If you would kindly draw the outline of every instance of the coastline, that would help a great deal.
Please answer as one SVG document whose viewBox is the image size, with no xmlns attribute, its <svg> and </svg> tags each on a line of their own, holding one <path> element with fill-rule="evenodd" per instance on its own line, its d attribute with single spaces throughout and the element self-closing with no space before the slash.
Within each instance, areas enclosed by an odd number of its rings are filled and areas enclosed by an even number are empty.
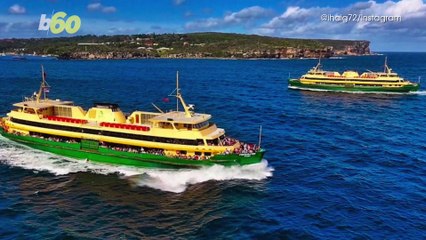
<svg viewBox="0 0 426 240">
<path fill-rule="evenodd" d="M 1 55 L 0 58 L 10 58 L 14 60 L 31 60 L 25 58 L 29 57 L 30 58 L 56 60 L 87 60 L 91 61 L 102 60 L 130 60 L 153 59 L 173 59 L 186 60 L 184 59 L 193 60 L 251 60 L 249 61 L 258 60 L 285 60 L 283 61 L 292 60 L 307 60 L 318 59 L 319 57 L 306 57 L 290 58 L 254 57 L 250 58 L 236 57 L 178 57 L 180 58 L 174 57 L 139 57 L 117 58 L 104 58 L 100 57 L 94 58 L 64 58 L 60 56 L 54 55 L 48 55 L 50 56 L 43 55 L 25 54 L 9 53 L 5 53 L 5 55 Z M 320 57 L 324 59 L 333 59 L 337 60 L 342 59 L 349 57 L 377 56 L 384 55 L 380 53 L 368 53 L 370 54 L 346 55 L 335 55 L 328 57 Z"/>
<path fill-rule="evenodd" d="M 304 39 L 271 37 L 255 35 L 220 33 L 189 33 L 185 34 L 148 34 L 105 36 L 83 36 L 42 39 L 0 39 L 0 52 L 20 56 L 26 55 L 55 56 L 60 59 L 142 59 L 146 58 L 189 59 L 278 59 L 322 58 L 371 54 L 370 47 L 370 41 L 364 40 Z"/>
</svg>

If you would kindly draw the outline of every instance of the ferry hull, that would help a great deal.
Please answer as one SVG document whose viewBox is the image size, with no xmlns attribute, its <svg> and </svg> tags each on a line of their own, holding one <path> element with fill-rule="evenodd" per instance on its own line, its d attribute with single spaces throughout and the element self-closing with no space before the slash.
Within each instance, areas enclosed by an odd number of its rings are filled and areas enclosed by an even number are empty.
<svg viewBox="0 0 426 240">
<path fill-rule="evenodd" d="M 59 155 L 78 159 L 111 164 L 132 166 L 146 168 L 164 168 L 168 169 L 191 168 L 200 168 L 204 166 L 211 166 L 215 164 L 226 166 L 238 166 L 259 163 L 263 158 L 265 152 L 263 149 L 252 155 L 239 155 L 235 154 L 221 155 L 214 156 L 207 160 L 192 160 L 169 157 L 163 155 L 159 155 L 144 153 L 137 153 L 118 151 L 106 148 L 100 147 L 96 149 L 82 149 L 81 143 L 74 143 L 56 142 L 29 136 L 23 136 L 7 133 L 2 129 L 0 128 L 1 135 L 9 139 L 33 148 Z"/>
<path fill-rule="evenodd" d="M 303 90 L 306 89 L 313 89 L 333 91 L 339 91 L 362 92 L 397 92 L 404 93 L 418 91 L 420 86 L 417 84 L 407 85 L 399 87 L 390 87 L 370 86 L 372 87 L 366 86 L 339 86 L 328 84 L 303 84 L 300 80 L 296 79 L 289 79 L 289 86 L 299 88 Z"/>
</svg>

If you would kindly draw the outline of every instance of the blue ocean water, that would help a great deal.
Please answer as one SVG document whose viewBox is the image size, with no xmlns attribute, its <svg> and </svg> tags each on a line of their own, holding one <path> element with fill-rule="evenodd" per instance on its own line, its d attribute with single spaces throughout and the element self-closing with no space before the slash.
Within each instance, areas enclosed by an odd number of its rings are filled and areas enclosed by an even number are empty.
<svg viewBox="0 0 426 240">
<path fill-rule="evenodd" d="M 257 142 L 259 125 L 263 127 L 262 145 L 268 151 L 262 164 L 248 168 L 223 169 L 217 166 L 208 169 L 181 171 L 149 171 L 79 162 L 30 149 L 0 137 L 0 239 L 244 239 L 426 239 L 426 91 L 415 94 L 356 94 L 289 90 L 287 86 L 287 77 L 298 77 L 316 64 L 318 60 L 177 60 L 157 59 L 135 60 L 68 61 L 37 59 L 18 61 L 0 58 L 0 113 L 5 115 L 10 109 L 12 104 L 33 93 L 38 87 L 40 76 L 40 64 L 44 65 L 51 88 L 51 98 L 71 99 L 87 108 L 97 101 L 117 102 L 126 113 L 138 109 L 153 110 L 152 102 L 164 109 L 173 109 L 174 103 L 161 102 L 175 87 L 175 74 L 179 71 L 182 90 L 187 102 L 195 104 L 197 111 L 212 114 L 216 123 L 230 135 L 246 141 Z M 426 53 L 386 53 L 389 65 L 401 75 L 410 80 L 426 79 Z M 325 69 L 336 70 L 354 69 L 359 71 L 383 69 L 384 55 L 321 60 Z"/>
</svg>

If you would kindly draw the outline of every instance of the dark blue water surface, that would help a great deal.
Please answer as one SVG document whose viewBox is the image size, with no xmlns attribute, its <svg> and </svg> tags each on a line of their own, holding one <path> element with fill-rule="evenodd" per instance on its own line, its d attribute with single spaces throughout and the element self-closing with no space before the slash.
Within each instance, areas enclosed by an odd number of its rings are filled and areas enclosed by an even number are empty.
<svg viewBox="0 0 426 240">
<path fill-rule="evenodd" d="M 197 111 L 212 114 L 215 122 L 232 136 L 248 141 L 257 142 L 259 125 L 263 126 L 263 146 L 268 151 L 265 157 L 270 168 L 258 167 L 259 177 L 255 170 L 215 168 L 180 172 L 154 171 L 145 173 L 141 170 L 89 165 L 29 149 L 0 137 L 0 239 L 180 239 L 426 239 L 426 92 L 422 91 L 418 94 L 356 94 L 287 90 L 287 78 L 299 76 L 315 65 L 317 60 L 169 60 L 163 59 L 99 61 L 21 60 L 0 59 L 0 114 L 6 114 L 12 105 L 38 88 L 41 63 L 45 67 L 51 88 L 51 98 L 69 99 L 86 108 L 96 101 L 117 102 L 126 113 L 138 109 L 154 111 L 152 102 L 164 109 L 172 109 L 175 102 L 165 103 L 161 101 L 175 88 L 175 73 L 179 71 L 182 90 L 187 102 L 195 104 Z M 388 62 L 395 71 L 409 80 L 426 79 L 426 53 L 388 53 Z M 350 69 L 361 71 L 382 69 L 385 56 L 365 56 L 323 61 L 324 68 L 339 71 Z"/>
</svg>

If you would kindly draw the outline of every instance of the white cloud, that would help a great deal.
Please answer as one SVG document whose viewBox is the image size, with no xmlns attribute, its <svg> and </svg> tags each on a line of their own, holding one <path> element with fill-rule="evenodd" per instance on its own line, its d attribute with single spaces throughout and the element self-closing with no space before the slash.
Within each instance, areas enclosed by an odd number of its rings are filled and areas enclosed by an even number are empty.
<svg viewBox="0 0 426 240">
<path fill-rule="evenodd" d="M 237 12 L 232 13 L 225 16 L 223 20 L 227 23 L 238 23 L 256 19 L 269 16 L 271 13 L 271 11 L 261 7 L 257 6 L 253 6 L 251 7 L 245 8 Z"/>
<path fill-rule="evenodd" d="M 404 32 L 409 32 L 419 34 L 426 36 L 426 26 L 424 23 L 426 19 L 426 4 L 421 0 L 402 0 L 397 2 L 391 1 L 387 1 L 383 3 L 379 3 L 371 0 L 367 2 L 359 2 L 343 8 L 335 8 L 319 7 L 303 8 L 296 6 L 288 7 L 280 16 L 276 16 L 266 23 L 254 30 L 255 33 L 288 37 L 309 37 L 338 38 L 345 35 L 349 38 L 360 36 L 378 35 L 397 31 Z M 350 14 L 360 16 L 400 16 L 403 20 L 400 22 L 350 21 L 346 22 L 321 21 L 321 15 L 328 14 L 334 15 L 336 14 L 345 16 Z"/>
<path fill-rule="evenodd" d="M 112 6 L 104 6 L 99 2 L 95 3 L 92 3 L 87 6 L 87 9 L 90 11 L 99 11 L 105 13 L 112 13 L 116 12 L 116 7 Z"/>
<path fill-rule="evenodd" d="M 272 15 L 272 11 L 258 6 L 254 6 L 245 8 L 237 12 L 233 12 L 225 14 L 224 18 L 212 18 L 202 19 L 197 21 L 189 22 L 185 25 L 185 29 L 190 30 L 209 30 L 217 28 L 221 28 L 239 24 L 246 25 L 246 26 L 252 24 L 258 20 Z"/>
<path fill-rule="evenodd" d="M 173 3 L 176 5 L 181 5 L 187 0 L 173 0 Z"/>
<path fill-rule="evenodd" d="M 190 22 L 185 25 L 185 28 L 189 30 L 208 29 L 212 29 L 222 24 L 222 22 L 220 19 L 214 18 L 207 18 L 209 19 L 205 19 L 193 22 Z"/>
<path fill-rule="evenodd" d="M 16 14 L 25 14 L 26 12 L 26 8 L 17 4 L 15 4 L 9 7 L 9 13 Z"/>
<path fill-rule="evenodd" d="M 423 43 L 426 38 L 426 4 L 421 0 L 390 0 L 381 3 L 371 0 L 364 2 L 359 2 L 341 8 L 315 7 L 303 8 L 299 6 L 294 6 L 288 7 L 279 15 L 272 18 L 268 21 L 252 29 L 252 33 L 273 36 L 295 38 L 316 38 L 339 39 L 356 39 L 371 40 L 373 49 L 397 50 L 393 46 L 400 46 L 399 50 L 407 50 L 409 49 L 426 51 L 426 45 Z M 352 15 L 368 17 L 369 16 L 392 16 L 401 17 L 401 21 L 394 22 L 366 21 L 351 21 L 343 22 L 321 21 L 321 14 L 330 15 L 340 15 L 345 16 Z"/>
<path fill-rule="evenodd" d="M 113 6 L 107 6 L 109 7 L 104 7 L 102 10 L 102 12 L 107 13 L 112 13 L 116 12 L 116 8 Z"/>
<path fill-rule="evenodd" d="M 226 13 L 223 17 L 204 18 L 188 22 L 183 26 L 186 31 L 202 31 L 206 30 L 223 31 L 239 31 L 247 33 L 281 37 L 298 38 L 352 39 L 368 40 L 372 41 L 372 48 L 396 50 L 390 46 L 401 46 L 398 50 L 411 49 L 418 50 L 418 46 L 426 52 L 426 46 L 423 41 L 426 37 L 426 7 L 425 0 L 388 0 L 383 2 L 375 0 L 361 0 L 358 2 L 341 7 L 325 7 L 319 6 L 303 7 L 294 5 L 286 8 L 278 15 L 273 15 L 272 11 L 258 6 L 248 7 L 235 12 Z M 333 16 L 361 16 L 365 17 L 374 16 L 388 16 L 401 17 L 401 21 L 391 22 L 361 20 L 357 21 L 352 19 L 346 22 L 321 21 L 322 14 Z"/>
<path fill-rule="evenodd" d="M 102 8 L 102 7 L 101 3 L 92 3 L 88 5 L 87 8 L 88 10 L 93 11 L 101 10 Z"/>
</svg>

